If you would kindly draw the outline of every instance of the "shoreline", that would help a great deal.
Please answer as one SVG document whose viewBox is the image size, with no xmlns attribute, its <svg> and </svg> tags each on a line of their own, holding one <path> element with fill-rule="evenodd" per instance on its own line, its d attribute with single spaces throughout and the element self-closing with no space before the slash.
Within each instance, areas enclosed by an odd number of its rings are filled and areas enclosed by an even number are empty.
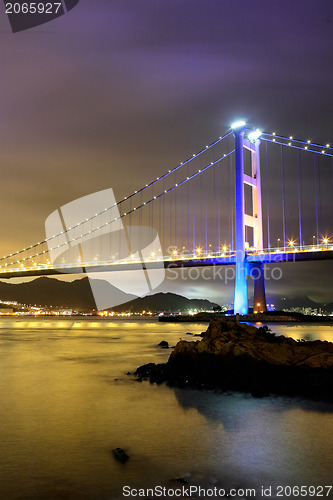
<svg viewBox="0 0 333 500">
<path fill-rule="evenodd" d="M 262 313 L 242 315 L 230 315 L 228 316 L 220 314 L 208 313 L 198 313 L 195 315 L 171 315 L 159 316 L 159 322 L 206 322 L 208 323 L 212 320 L 220 320 L 244 323 L 250 322 L 251 323 L 259 323 L 257 322 L 266 323 L 298 323 L 296 324 L 305 323 L 333 323 L 333 317 L 327 316 L 318 316 L 304 315 L 300 313 L 291 313 L 280 311 L 272 313 Z"/>
</svg>

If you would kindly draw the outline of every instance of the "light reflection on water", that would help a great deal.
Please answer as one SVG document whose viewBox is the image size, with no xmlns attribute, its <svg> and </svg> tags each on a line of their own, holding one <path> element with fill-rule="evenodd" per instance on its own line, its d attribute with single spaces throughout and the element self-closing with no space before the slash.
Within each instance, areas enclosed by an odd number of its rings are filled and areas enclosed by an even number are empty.
<svg viewBox="0 0 333 500">
<path fill-rule="evenodd" d="M 185 332 L 201 333 L 207 325 L 158 323 L 154 321 L 76 320 L 70 318 L 55 320 L 0 320 L 0 388 L 1 392 L 0 421 L 0 442 L 2 465 L 0 472 L 0 496 L 9 500 L 14 498 L 49 499 L 67 498 L 94 499 L 121 498 L 121 489 L 126 483 L 134 487 L 168 484 L 169 479 L 187 475 L 191 481 L 210 484 L 245 486 L 267 484 L 329 484 L 333 471 L 332 445 L 333 425 L 333 407 L 327 405 L 283 398 L 254 399 L 243 395 L 222 395 L 208 392 L 188 391 L 136 382 L 125 373 L 146 362 L 165 362 L 170 352 L 156 347 L 161 340 L 167 340 L 172 347 L 180 338 L 195 340 Z M 315 333 L 317 337 L 332 340 L 332 327 L 323 325 L 286 326 L 272 325 L 272 330 L 298 338 Z M 126 465 L 119 464 L 111 455 L 111 449 L 119 446 L 125 448 L 131 457 Z"/>
<path fill-rule="evenodd" d="M 295 339 L 303 339 L 308 341 L 317 340 L 327 340 L 333 343 L 333 323 L 332 322 L 328 323 L 306 323 L 302 324 L 292 323 L 265 323 L 271 330 L 273 332 L 279 335 L 283 335 L 287 337 L 291 337 Z M 258 327 L 263 325 L 261 323 L 251 323 Z"/>
</svg>

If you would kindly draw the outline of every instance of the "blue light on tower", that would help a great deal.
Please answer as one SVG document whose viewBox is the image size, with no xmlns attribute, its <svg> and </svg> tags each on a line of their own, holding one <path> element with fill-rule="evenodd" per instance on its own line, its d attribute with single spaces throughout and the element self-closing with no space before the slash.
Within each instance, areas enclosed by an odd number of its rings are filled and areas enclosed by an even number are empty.
<svg viewBox="0 0 333 500">
<path fill-rule="evenodd" d="M 243 178 L 244 172 L 243 149 L 243 139 L 246 122 L 241 120 L 232 124 L 232 127 L 235 139 L 235 245 L 236 255 L 235 278 L 235 289 L 234 312 L 241 314 L 247 314 L 248 310 L 248 297 L 246 275 L 245 252 L 245 247 L 244 204 L 244 189 Z"/>
</svg>

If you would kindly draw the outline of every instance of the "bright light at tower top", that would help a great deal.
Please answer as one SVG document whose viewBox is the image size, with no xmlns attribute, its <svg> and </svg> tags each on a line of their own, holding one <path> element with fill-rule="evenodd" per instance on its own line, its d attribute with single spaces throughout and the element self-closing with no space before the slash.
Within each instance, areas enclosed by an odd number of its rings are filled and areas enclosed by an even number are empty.
<svg viewBox="0 0 333 500">
<path fill-rule="evenodd" d="M 236 129 L 240 128 L 245 127 L 246 123 L 244 120 L 239 120 L 235 122 L 231 125 L 231 129 L 235 130 Z"/>
<path fill-rule="evenodd" d="M 254 131 L 253 131 L 248 134 L 248 138 L 250 141 L 254 141 L 254 142 L 259 139 L 262 134 L 262 132 L 258 129 Z"/>
</svg>

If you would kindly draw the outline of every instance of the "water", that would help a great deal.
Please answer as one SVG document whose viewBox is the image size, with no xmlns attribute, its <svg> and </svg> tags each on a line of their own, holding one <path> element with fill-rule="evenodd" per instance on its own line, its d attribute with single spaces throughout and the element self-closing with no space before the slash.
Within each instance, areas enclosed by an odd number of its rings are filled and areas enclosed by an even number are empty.
<svg viewBox="0 0 333 500">
<path fill-rule="evenodd" d="M 259 499 L 261 485 L 332 485 L 333 469 L 332 443 L 333 427 L 333 406 L 283 398 L 254 399 L 242 394 L 222 395 L 208 392 L 188 391 L 136 382 L 126 374 L 145 362 L 165 362 L 171 352 L 155 347 L 163 339 L 173 345 L 180 339 L 193 340 L 185 332 L 200 333 L 208 325 L 159 323 L 152 321 L 77 320 L 70 319 L 0 319 L 0 387 L 1 395 L 0 418 L 0 499 L 109 499 L 122 498 L 122 487 L 127 484 L 134 488 L 162 485 L 180 487 L 171 479 L 185 477 L 192 484 L 225 487 L 256 487 Z M 318 324 L 301 326 L 271 325 L 272 330 L 297 338 L 316 338 L 333 340 L 333 327 Z M 124 447 L 131 458 L 125 465 L 115 460 L 111 451 L 115 447 Z"/>
</svg>

